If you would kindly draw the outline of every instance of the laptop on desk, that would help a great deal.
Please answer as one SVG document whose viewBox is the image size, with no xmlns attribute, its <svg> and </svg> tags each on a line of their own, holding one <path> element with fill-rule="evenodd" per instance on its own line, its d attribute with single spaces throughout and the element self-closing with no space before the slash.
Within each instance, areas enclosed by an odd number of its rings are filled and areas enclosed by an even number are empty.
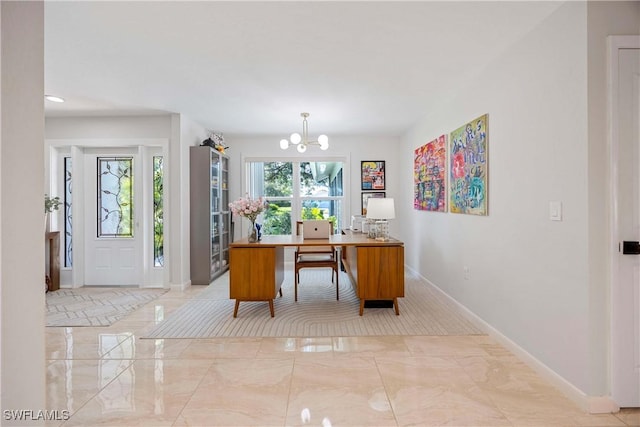
<svg viewBox="0 0 640 427">
<path fill-rule="evenodd" d="M 329 239 L 331 232 L 332 225 L 330 221 L 324 220 L 305 220 L 303 223 L 303 239 Z"/>
</svg>

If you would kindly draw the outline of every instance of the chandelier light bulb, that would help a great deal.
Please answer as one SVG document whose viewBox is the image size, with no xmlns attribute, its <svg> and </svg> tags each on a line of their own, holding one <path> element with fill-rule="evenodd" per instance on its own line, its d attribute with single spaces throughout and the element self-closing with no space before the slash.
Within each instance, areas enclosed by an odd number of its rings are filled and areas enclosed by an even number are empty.
<svg viewBox="0 0 640 427">
<path fill-rule="evenodd" d="M 302 144 L 298 144 L 296 148 L 299 153 L 303 153 L 305 152 L 307 148 L 306 145 Z"/>
<path fill-rule="evenodd" d="M 323 134 L 318 137 L 318 141 L 321 150 L 327 150 L 329 146 L 328 143 L 328 138 L 327 136 Z"/>
<path fill-rule="evenodd" d="M 297 133 L 293 133 L 290 137 L 290 140 L 292 144 L 299 144 L 302 140 L 301 135 Z"/>
<path fill-rule="evenodd" d="M 280 142 L 280 148 L 284 150 L 286 150 L 289 146 L 289 141 L 285 139 L 282 139 Z"/>
</svg>

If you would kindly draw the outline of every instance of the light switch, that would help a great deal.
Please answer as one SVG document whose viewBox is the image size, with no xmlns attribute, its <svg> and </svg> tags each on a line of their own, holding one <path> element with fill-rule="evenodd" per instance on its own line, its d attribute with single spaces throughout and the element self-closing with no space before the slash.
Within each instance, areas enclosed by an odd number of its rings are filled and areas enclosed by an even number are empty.
<svg viewBox="0 0 640 427">
<path fill-rule="evenodd" d="M 555 221 L 562 221 L 562 202 L 560 201 L 551 201 L 549 207 L 550 216 L 550 220 Z"/>
</svg>

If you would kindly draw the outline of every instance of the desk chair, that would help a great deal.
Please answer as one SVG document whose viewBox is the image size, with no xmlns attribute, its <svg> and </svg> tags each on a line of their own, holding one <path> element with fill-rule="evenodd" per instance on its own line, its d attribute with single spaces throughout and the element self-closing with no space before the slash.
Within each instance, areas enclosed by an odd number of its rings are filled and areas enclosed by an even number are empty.
<svg viewBox="0 0 640 427">
<path fill-rule="evenodd" d="M 332 274 L 332 284 L 335 273 L 336 293 L 336 299 L 339 300 L 339 257 L 336 248 L 330 245 L 322 246 L 297 246 L 294 258 L 295 265 L 294 278 L 295 300 L 297 302 L 299 275 L 299 270 L 306 268 L 323 268 L 330 267 L 333 269 Z M 296 226 L 296 235 L 303 235 L 303 227 L 304 221 L 297 221 Z M 331 224 L 331 230 L 333 230 L 333 224 Z"/>
</svg>

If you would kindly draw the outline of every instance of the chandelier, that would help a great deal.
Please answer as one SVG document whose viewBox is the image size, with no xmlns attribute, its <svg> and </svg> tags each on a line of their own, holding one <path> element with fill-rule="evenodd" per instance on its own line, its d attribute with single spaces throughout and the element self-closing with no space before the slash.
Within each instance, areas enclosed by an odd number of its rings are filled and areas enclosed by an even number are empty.
<svg viewBox="0 0 640 427">
<path fill-rule="evenodd" d="M 328 150 L 328 137 L 325 135 L 320 135 L 316 141 L 310 141 L 308 138 L 308 125 L 307 118 L 311 114 L 304 112 L 300 114 L 303 119 L 303 124 L 302 135 L 295 133 L 291 134 L 290 139 L 282 139 L 280 142 L 280 149 L 286 150 L 291 145 L 295 145 L 298 152 L 300 153 L 304 153 L 309 145 L 318 145 L 321 150 Z"/>
</svg>

